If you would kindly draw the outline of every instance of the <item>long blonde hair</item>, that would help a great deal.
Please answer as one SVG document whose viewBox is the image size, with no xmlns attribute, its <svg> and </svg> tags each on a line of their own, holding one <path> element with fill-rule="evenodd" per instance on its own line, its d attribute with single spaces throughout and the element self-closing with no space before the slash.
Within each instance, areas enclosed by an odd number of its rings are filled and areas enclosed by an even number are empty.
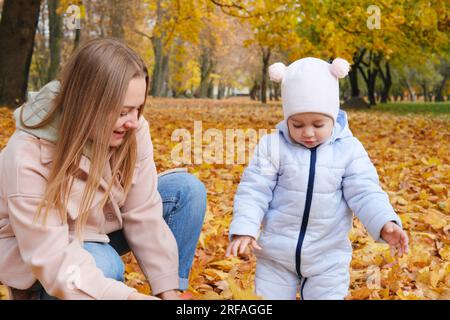
<svg viewBox="0 0 450 320">
<path fill-rule="evenodd" d="M 120 41 L 112 39 L 95 39 L 85 43 L 73 54 L 62 71 L 60 79 L 61 85 L 60 91 L 55 99 L 51 110 L 41 123 L 27 128 L 37 128 L 47 125 L 60 113 L 61 118 L 52 166 L 49 174 L 47 187 L 37 211 L 36 218 L 40 217 L 45 207 L 42 219 L 44 226 L 51 209 L 56 209 L 59 213 L 63 223 L 67 224 L 67 206 L 71 189 L 74 179 L 80 178 L 79 164 L 84 150 L 88 147 L 91 151 L 90 167 L 76 220 L 76 231 L 79 239 L 82 240 L 82 230 L 88 219 L 93 200 L 100 185 L 101 177 L 109 158 L 110 148 L 109 144 L 116 121 L 119 117 L 130 80 L 137 77 L 144 77 L 147 83 L 146 96 L 148 91 L 149 83 L 148 71 L 143 61 L 136 52 Z M 112 177 L 99 208 L 102 209 L 106 203 L 115 179 L 123 186 L 125 197 L 130 190 L 137 157 L 137 146 L 135 130 L 130 130 L 119 147 L 115 148 L 111 166 Z M 137 114 L 142 115 L 142 106 Z M 89 136 L 95 137 L 90 141 Z"/>
</svg>

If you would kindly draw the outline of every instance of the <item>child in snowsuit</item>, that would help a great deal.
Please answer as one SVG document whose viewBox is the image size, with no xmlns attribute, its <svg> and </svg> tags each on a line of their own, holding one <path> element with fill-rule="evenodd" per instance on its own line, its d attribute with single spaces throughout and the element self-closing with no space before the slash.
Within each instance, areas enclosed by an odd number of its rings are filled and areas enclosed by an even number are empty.
<svg viewBox="0 0 450 320">
<path fill-rule="evenodd" d="M 303 58 L 286 67 L 281 63 L 276 63 L 269 68 L 271 80 L 281 82 L 281 91 L 284 120 L 277 125 L 277 132 L 263 137 L 255 150 L 253 158 L 244 172 L 234 200 L 234 214 L 229 233 L 231 242 L 225 255 L 243 253 L 248 245 L 256 249 L 257 263 L 255 277 L 255 293 L 267 299 L 295 299 L 299 289 L 301 299 L 345 299 L 349 286 L 349 267 L 352 256 L 352 247 L 348 237 L 352 224 L 352 210 L 377 242 L 386 242 L 401 255 L 408 250 L 408 237 L 402 229 L 402 223 L 389 202 L 388 196 L 380 187 L 377 172 L 363 146 L 349 129 L 346 112 L 339 110 L 339 78 L 345 77 L 349 70 L 348 61 L 338 58 L 331 64 L 316 58 Z"/>
</svg>

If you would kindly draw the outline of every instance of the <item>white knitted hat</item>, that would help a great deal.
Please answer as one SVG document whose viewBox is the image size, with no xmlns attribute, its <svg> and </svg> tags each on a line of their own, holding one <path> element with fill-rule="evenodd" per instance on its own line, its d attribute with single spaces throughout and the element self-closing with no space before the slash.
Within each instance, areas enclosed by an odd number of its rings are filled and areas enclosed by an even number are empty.
<svg viewBox="0 0 450 320">
<path fill-rule="evenodd" d="M 344 77 L 348 74 L 350 67 L 349 63 L 345 60 L 340 58 L 333 60 L 332 64 L 317 58 L 307 57 L 294 62 L 287 67 L 282 63 L 278 62 L 273 64 L 269 67 L 269 75 L 271 80 L 277 82 L 281 82 L 281 93 L 284 116 L 286 120 L 292 115 L 297 113 L 312 112 L 321 113 L 330 116 L 335 122 L 339 111 L 339 83 L 338 79 Z"/>
</svg>

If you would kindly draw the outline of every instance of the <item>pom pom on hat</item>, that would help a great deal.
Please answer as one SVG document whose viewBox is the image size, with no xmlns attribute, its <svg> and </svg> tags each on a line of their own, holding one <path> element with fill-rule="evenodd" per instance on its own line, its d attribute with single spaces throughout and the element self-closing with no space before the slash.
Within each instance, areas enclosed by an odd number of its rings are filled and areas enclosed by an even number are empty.
<svg viewBox="0 0 450 320">
<path fill-rule="evenodd" d="M 337 79 L 343 78 L 348 75 L 350 68 L 350 64 L 344 59 L 340 58 L 335 58 L 330 66 L 330 71 Z"/>
<path fill-rule="evenodd" d="M 285 75 L 287 67 L 282 63 L 280 62 L 278 62 L 271 65 L 268 70 L 269 72 L 269 76 L 272 81 L 280 83 L 283 79 Z"/>
</svg>

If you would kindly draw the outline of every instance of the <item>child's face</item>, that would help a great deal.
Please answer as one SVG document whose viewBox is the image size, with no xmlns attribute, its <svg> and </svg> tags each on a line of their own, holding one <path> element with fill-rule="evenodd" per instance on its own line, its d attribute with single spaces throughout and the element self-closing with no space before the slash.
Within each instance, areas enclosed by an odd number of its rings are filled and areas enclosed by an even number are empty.
<svg viewBox="0 0 450 320">
<path fill-rule="evenodd" d="M 317 113 L 297 113 L 288 118 L 288 127 L 290 136 L 294 141 L 303 145 L 308 148 L 312 148 L 317 146 L 322 143 L 331 136 L 334 125 L 333 119 L 325 115 Z"/>
</svg>

